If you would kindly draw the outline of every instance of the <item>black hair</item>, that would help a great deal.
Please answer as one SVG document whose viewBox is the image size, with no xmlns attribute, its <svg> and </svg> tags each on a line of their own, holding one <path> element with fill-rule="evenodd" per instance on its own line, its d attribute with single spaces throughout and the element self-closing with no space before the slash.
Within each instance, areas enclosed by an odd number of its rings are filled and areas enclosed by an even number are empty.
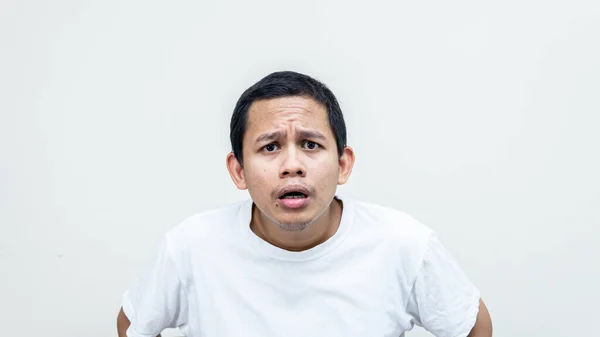
<svg viewBox="0 0 600 337">
<path fill-rule="evenodd" d="M 245 91 L 238 100 L 233 112 L 230 125 L 230 139 L 233 152 L 239 163 L 243 165 L 242 147 L 243 149 L 243 139 L 246 129 L 249 109 L 253 102 L 259 100 L 293 96 L 305 96 L 313 99 L 324 106 L 327 110 L 329 123 L 336 142 L 339 157 L 342 156 L 347 140 L 345 123 L 341 109 L 335 96 L 329 88 L 321 82 L 309 76 L 299 73 L 291 71 L 281 71 L 272 73 L 263 78 Z"/>
</svg>

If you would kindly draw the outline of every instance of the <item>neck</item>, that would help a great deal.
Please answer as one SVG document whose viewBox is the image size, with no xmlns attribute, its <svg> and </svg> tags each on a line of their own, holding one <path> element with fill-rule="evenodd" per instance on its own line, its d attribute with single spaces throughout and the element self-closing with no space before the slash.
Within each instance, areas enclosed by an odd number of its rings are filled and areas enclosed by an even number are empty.
<svg viewBox="0 0 600 337">
<path fill-rule="evenodd" d="M 310 224 L 305 229 L 298 231 L 288 231 L 280 228 L 280 226 L 265 217 L 257 207 L 253 206 L 252 217 L 250 227 L 254 233 L 264 240 L 277 247 L 290 251 L 303 251 L 314 247 L 324 242 L 333 236 L 336 232 L 339 226 L 341 219 L 343 205 L 339 199 L 334 198 L 325 212 L 317 219 Z"/>
</svg>

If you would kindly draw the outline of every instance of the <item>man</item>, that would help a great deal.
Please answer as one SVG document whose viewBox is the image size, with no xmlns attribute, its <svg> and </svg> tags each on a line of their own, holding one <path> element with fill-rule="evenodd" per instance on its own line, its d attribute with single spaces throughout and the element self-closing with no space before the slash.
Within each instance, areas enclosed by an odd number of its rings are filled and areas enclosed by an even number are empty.
<svg viewBox="0 0 600 337">
<path fill-rule="evenodd" d="M 477 289 L 464 274 L 431 230 L 402 212 L 336 195 L 336 187 L 348 181 L 355 159 L 353 150 L 346 144 L 346 131 L 342 112 L 334 95 L 325 85 L 308 76 L 293 72 L 276 72 L 262 79 L 243 93 L 233 111 L 230 136 L 233 151 L 226 156 L 227 168 L 236 187 L 248 190 L 252 199 L 193 216 L 167 233 L 152 263 L 124 295 L 122 308 L 117 321 L 119 336 L 140 337 L 157 336 L 164 328 L 179 327 L 186 336 L 226 337 L 233 336 L 278 337 L 289 336 L 399 337 L 417 324 L 440 337 L 491 336 L 491 320 Z"/>
</svg>

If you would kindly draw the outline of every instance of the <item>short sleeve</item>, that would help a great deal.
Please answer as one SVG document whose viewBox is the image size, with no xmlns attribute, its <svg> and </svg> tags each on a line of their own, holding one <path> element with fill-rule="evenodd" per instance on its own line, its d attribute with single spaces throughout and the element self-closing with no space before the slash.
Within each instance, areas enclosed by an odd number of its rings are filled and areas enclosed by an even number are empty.
<svg viewBox="0 0 600 337">
<path fill-rule="evenodd" d="M 165 238 L 159 247 L 154 257 L 125 293 L 123 297 L 123 310 L 131 323 L 127 333 L 127 337 L 155 337 L 167 328 L 177 328 L 187 323 L 188 307 L 187 297 L 171 255 L 167 238 Z"/>
<path fill-rule="evenodd" d="M 436 236 L 432 234 L 429 239 L 427 248 L 423 258 L 422 264 L 412 289 L 407 306 L 407 312 L 412 316 L 414 323 L 426 329 L 437 337 L 464 337 L 468 335 L 475 324 L 479 308 L 480 292 L 471 282 Z"/>
</svg>

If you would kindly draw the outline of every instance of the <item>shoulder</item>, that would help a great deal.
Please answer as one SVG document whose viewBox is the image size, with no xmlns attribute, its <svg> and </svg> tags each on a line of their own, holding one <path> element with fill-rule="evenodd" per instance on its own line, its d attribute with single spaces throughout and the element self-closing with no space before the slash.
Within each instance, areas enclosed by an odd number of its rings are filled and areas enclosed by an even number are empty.
<svg viewBox="0 0 600 337">
<path fill-rule="evenodd" d="M 217 240 L 221 237 L 227 236 L 227 234 L 236 229 L 240 219 L 240 213 L 243 212 L 243 208 L 249 202 L 247 200 L 232 203 L 219 207 L 199 212 L 188 217 L 177 225 L 166 232 L 166 238 L 171 246 L 176 246 L 183 247 Z"/>
<path fill-rule="evenodd" d="M 371 245 L 376 245 L 384 250 L 393 258 L 397 259 L 397 265 L 401 265 L 405 268 L 404 272 L 413 275 L 419 268 L 428 249 L 431 240 L 435 237 L 435 233 L 432 229 L 404 211 L 391 207 L 358 200 L 351 200 L 353 217 L 353 231 L 357 241 L 367 242 Z"/>
<path fill-rule="evenodd" d="M 364 227 L 369 230 L 378 232 L 394 240 L 417 242 L 425 244 L 433 233 L 432 229 L 404 211 L 391 207 L 358 200 L 352 200 L 354 212 L 355 221 L 359 223 L 358 226 Z"/>
</svg>

